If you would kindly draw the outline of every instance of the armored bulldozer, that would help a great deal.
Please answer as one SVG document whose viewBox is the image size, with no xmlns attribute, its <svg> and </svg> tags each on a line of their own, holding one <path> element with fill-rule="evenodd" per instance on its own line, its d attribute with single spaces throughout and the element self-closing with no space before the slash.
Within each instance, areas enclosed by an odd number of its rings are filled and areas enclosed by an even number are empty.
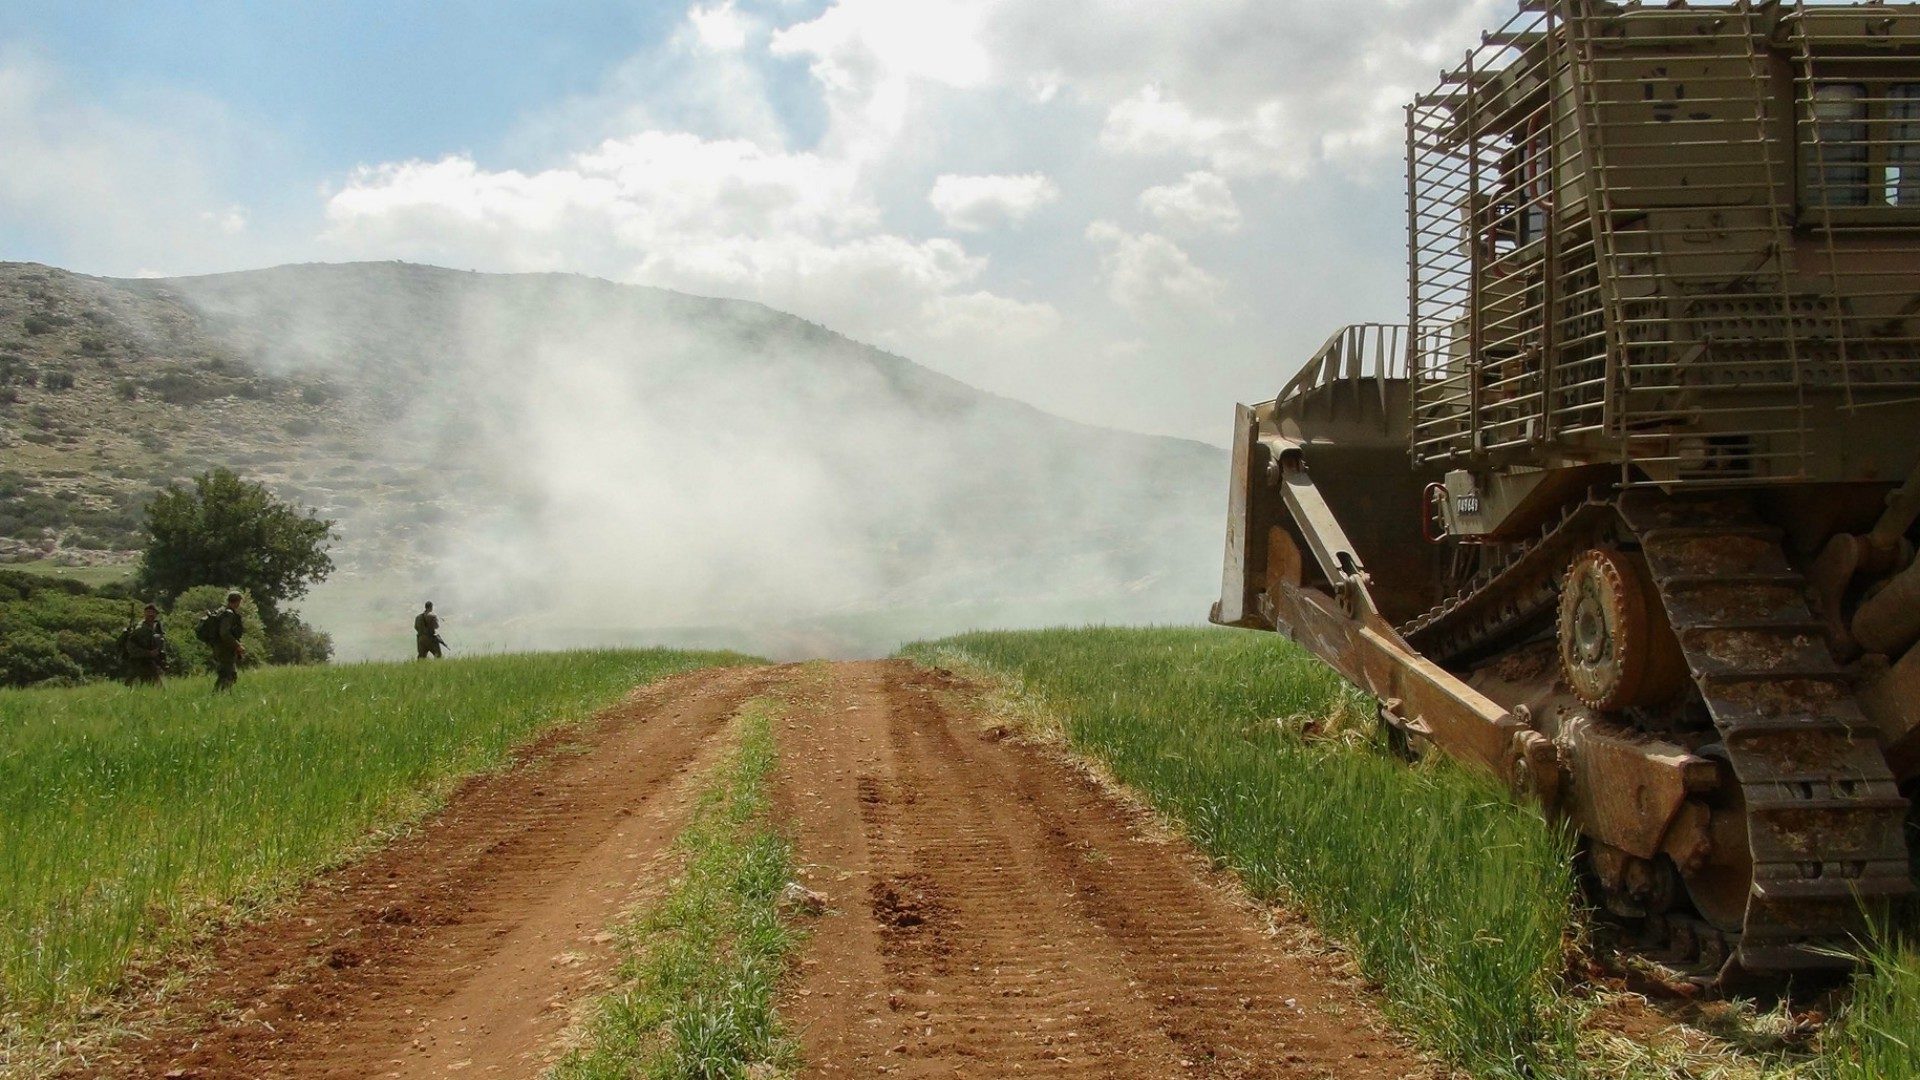
<svg viewBox="0 0 1920 1080">
<path fill-rule="evenodd" d="M 1409 752 L 1433 748 L 1488 770 L 1575 825 L 1583 874 L 1606 909 L 1707 977 L 1842 967 L 1875 903 L 1912 891 L 1920 749 L 1920 575 L 1914 544 L 1920 508 L 1920 4 L 1614 4 L 1588 0 L 1530 0 L 1407 109 L 1409 322 L 1339 330 L 1269 402 L 1236 410 L 1224 580 L 1214 622 L 1286 632 L 1378 698 L 1390 742 Z"/>
</svg>

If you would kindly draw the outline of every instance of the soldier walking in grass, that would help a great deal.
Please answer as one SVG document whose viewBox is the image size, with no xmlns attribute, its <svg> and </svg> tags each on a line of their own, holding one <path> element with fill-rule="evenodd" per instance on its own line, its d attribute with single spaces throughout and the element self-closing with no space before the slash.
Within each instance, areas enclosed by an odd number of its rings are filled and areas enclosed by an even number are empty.
<svg viewBox="0 0 1920 1080">
<path fill-rule="evenodd" d="M 241 593 L 235 591 L 228 594 L 225 608 L 218 613 L 212 649 L 217 670 L 216 691 L 226 691 L 236 684 L 239 664 L 245 658 L 246 650 L 242 640 L 245 628 L 244 620 L 240 610 L 243 598 Z"/>
<path fill-rule="evenodd" d="M 439 633 L 439 617 L 434 613 L 432 601 L 424 603 L 424 610 L 415 617 L 414 624 L 416 638 L 417 660 L 423 660 L 430 655 L 436 658 L 442 658 L 442 650 L 445 644 Z"/>
<path fill-rule="evenodd" d="M 123 654 L 128 685 L 162 685 L 164 678 L 166 640 L 163 626 L 159 620 L 159 613 L 156 604 L 147 603 L 144 608 L 142 621 L 129 628 L 123 639 Z"/>
</svg>

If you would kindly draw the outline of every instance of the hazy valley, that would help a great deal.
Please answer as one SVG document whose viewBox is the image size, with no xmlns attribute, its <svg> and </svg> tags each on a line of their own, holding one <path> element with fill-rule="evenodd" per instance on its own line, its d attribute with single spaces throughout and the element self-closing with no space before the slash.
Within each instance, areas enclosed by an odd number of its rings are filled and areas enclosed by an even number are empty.
<svg viewBox="0 0 1920 1080">
<path fill-rule="evenodd" d="M 438 600 L 457 648 L 663 642 L 744 647 L 776 654 L 881 652 L 901 640 L 969 627 L 1091 621 L 1197 621 L 1212 591 L 1223 452 L 1203 444 L 1089 428 L 989 394 L 759 304 L 705 298 L 566 275 L 485 275 L 397 263 L 298 266 L 195 278 L 107 280 L 29 264 L 0 264 L 0 483 L 6 493 L 0 559 L 72 566 L 125 561 L 141 503 L 158 485 L 224 464 L 339 522 L 338 571 L 305 605 L 347 658 L 405 649 L 411 612 L 427 596 Z"/>
</svg>

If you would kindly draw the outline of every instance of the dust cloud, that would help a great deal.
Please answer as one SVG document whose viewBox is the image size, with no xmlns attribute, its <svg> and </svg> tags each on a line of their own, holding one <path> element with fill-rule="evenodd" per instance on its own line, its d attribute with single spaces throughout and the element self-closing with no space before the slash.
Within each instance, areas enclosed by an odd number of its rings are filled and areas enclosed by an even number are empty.
<svg viewBox="0 0 1920 1080">
<path fill-rule="evenodd" d="M 323 375 L 340 386 L 342 427 L 314 449 L 349 463 L 290 491 L 340 521 L 339 574 L 315 591 L 305 610 L 348 658 L 404 652 L 419 600 L 434 599 L 456 649 L 481 650 L 647 643 L 728 646 L 775 656 L 881 654 L 907 639 L 979 627 L 1114 622 L 1194 622 L 1203 618 L 1216 581 L 1225 452 L 1203 444 L 1089 428 L 992 396 L 766 307 L 559 275 L 479 275 L 397 264 L 298 267 L 170 282 L 219 334 L 275 374 Z"/>
</svg>

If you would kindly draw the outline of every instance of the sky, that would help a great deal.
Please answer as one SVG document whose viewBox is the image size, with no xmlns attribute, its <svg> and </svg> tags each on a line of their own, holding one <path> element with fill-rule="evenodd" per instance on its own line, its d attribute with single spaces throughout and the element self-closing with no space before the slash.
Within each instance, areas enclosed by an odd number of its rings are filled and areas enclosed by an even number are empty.
<svg viewBox="0 0 1920 1080">
<path fill-rule="evenodd" d="M 559 271 L 762 302 L 920 362 L 968 383 L 1092 424 L 1225 442 L 1233 402 L 1268 399 L 1328 334 L 1353 321 L 1405 321 L 1403 106 L 1512 9 L 1498 0 L 796 0 L 505 3 L 347 0 L 302 5 L 231 0 L 10 0 L 0 6 L 0 256 L 110 276 L 197 274 L 294 262 L 402 259 L 484 271 Z"/>
</svg>

